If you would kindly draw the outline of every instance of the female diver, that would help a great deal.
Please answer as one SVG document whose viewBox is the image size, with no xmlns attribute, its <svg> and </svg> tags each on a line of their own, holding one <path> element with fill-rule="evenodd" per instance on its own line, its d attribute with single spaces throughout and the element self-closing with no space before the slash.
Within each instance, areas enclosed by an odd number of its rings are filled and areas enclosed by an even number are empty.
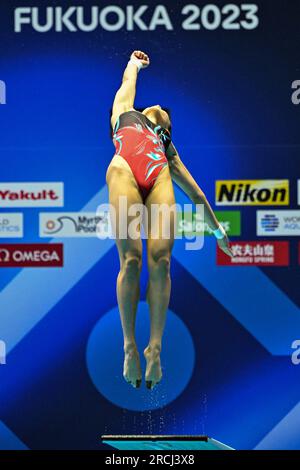
<svg viewBox="0 0 300 470">
<path fill-rule="evenodd" d="M 119 217 L 121 211 L 120 196 L 126 197 L 127 203 L 126 223 L 128 227 L 134 218 L 128 209 L 134 204 L 143 204 L 146 208 L 148 228 L 147 249 L 149 280 L 147 291 L 147 300 L 149 305 L 151 326 L 149 343 L 144 352 L 146 363 L 145 379 L 147 388 L 151 389 L 160 382 L 162 375 L 160 357 L 163 333 L 170 296 L 171 285 L 170 274 L 170 261 L 174 238 L 174 213 L 165 218 L 151 215 L 151 205 L 162 204 L 172 207 L 175 203 L 172 180 L 187 194 L 193 203 L 203 205 L 205 220 L 216 236 L 219 247 L 228 255 L 232 255 L 225 231 L 216 218 L 204 194 L 182 162 L 171 140 L 170 132 L 171 126 L 169 115 L 158 105 L 148 107 L 141 112 L 134 110 L 134 104 L 138 72 L 151 64 L 148 55 L 140 51 L 134 51 L 125 69 L 121 85 L 114 98 L 111 120 L 113 131 L 113 140 L 116 150 L 115 154 L 107 170 L 106 179 L 108 185 L 110 204 L 114 209 L 116 217 L 115 235 L 120 261 L 120 270 L 117 280 L 117 295 L 124 338 L 124 369 L 123 373 L 125 380 L 136 388 L 140 387 L 142 379 L 140 361 L 135 339 L 135 323 L 137 307 L 139 299 L 139 284 L 142 255 L 142 244 L 141 237 L 120 236 Z M 164 228 L 169 228 L 170 237 L 163 237 Z M 150 234 L 155 232 L 155 237 Z"/>
</svg>

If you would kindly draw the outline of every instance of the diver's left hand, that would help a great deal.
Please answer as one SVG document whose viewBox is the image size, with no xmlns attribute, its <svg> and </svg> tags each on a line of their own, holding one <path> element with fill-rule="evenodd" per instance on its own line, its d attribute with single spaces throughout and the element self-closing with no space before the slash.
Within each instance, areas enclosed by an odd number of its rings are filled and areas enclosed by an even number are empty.
<svg viewBox="0 0 300 470">
<path fill-rule="evenodd" d="M 229 240 L 226 234 L 222 239 L 218 239 L 217 242 L 219 247 L 224 253 L 230 257 L 232 257 L 234 256 L 231 248 L 229 244 Z"/>
</svg>

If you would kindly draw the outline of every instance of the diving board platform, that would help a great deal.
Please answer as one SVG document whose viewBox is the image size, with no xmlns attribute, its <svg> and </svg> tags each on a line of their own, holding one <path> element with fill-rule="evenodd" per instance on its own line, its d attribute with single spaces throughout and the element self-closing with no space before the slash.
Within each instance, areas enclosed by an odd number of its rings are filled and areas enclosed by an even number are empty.
<svg viewBox="0 0 300 470">
<path fill-rule="evenodd" d="M 204 435 L 103 435 L 101 438 L 103 443 L 110 446 L 115 449 L 120 450 L 194 450 L 234 450 L 234 449 L 216 440 Z"/>
</svg>

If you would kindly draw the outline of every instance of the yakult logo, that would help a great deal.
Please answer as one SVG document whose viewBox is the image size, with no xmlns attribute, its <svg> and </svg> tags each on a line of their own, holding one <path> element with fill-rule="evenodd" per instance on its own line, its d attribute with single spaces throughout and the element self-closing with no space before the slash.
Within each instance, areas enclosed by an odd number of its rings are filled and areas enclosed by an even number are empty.
<svg viewBox="0 0 300 470">
<path fill-rule="evenodd" d="M 64 203 L 63 183 L 49 183 L 47 182 L 43 183 L 37 182 L 39 183 L 0 183 L 0 208 L 21 207 L 62 207 Z"/>
<path fill-rule="evenodd" d="M 4 81 L 0 80 L 0 104 L 6 104 L 6 85 Z"/>
<path fill-rule="evenodd" d="M 7 267 L 63 267 L 63 244 L 5 244 L 0 246 L 0 268 Z"/>
</svg>

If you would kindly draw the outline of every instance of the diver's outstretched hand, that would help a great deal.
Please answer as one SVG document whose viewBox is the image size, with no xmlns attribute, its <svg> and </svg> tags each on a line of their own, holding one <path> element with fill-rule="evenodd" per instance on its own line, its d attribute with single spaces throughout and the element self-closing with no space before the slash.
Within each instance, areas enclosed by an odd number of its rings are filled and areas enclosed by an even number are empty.
<svg viewBox="0 0 300 470">
<path fill-rule="evenodd" d="M 134 50 L 130 57 L 130 60 L 138 65 L 139 63 L 140 65 L 139 69 L 140 68 L 145 68 L 149 66 L 150 64 L 150 60 L 147 54 L 141 51 L 137 50 L 135 52 Z"/>
<path fill-rule="evenodd" d="M 229 240 L 227 236 L 228 235 L 223 235 L 225 236 L 221 239 L 218 239 L 217 242 L 220 249 L 227 255 L 231 257 L 233 257 L 233 253 L 231 248 L 229 244 Z"/>
</svg>

